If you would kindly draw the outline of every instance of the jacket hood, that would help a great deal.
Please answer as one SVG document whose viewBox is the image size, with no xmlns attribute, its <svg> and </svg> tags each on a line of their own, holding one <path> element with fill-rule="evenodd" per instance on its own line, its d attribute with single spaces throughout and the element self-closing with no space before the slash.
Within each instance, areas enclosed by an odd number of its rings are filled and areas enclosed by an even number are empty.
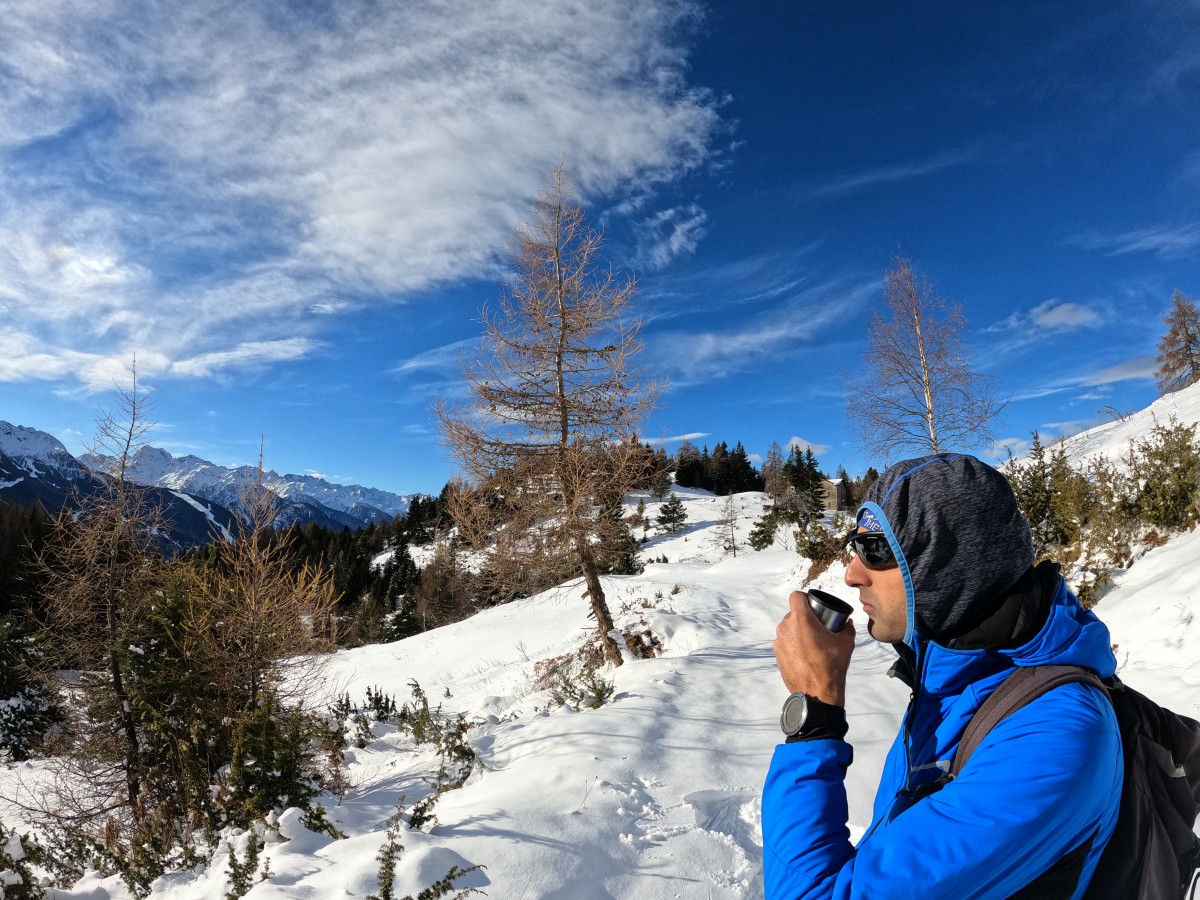
<svg viewBox="0 0 1200 900">
<path fill-rule="evenodd" d="M 1034 557 L 1030 528 L 1004 475 L 985 463 L 969 455 L 941 454 L 902 461 L 889 468 L 871 485 L 858 512 L 859 526 L 884 532 L 902 571 L 906 594 L 908 621 L 904 643 L 915 647 L 914 632 L 939 643 L 949 642 L 973 629 L 995 612 L 1007 592 L 1031 567 Z"/>
</svg>

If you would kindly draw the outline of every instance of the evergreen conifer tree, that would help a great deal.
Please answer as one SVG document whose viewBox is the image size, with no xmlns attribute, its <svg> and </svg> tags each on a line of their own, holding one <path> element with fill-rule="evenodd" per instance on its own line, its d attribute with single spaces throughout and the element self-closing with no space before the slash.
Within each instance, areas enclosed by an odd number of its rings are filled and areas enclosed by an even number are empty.
<svg viewBox="0 0 1200 900">
<path fill-rule="evenodd" d="M 676 533 L 687 519 L 687 513 L 677 495 L 673 492 L 670 498 L 659 510 L 657 518 L 659 524 L 667 533 Z"/>
</svg>

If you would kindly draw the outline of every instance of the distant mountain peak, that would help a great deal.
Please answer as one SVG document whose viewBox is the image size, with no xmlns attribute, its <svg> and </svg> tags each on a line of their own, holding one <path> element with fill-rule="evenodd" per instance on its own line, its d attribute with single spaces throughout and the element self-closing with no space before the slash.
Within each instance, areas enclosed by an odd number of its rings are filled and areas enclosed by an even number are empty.
<svg viewBox="0 0 1200 900">
<path fill-rule="evenodd" d="M 11 457 L 21 459 L 43 459 L 47 461 L 58 461 L 63 455 L 70 456 L 64 445 L 50 434 L 32 428 L 14 425 L 5 421 L 0 421 L 0 451 Z"/>
<path fill-rule="evenodd" d="M 411 497 L 359 485 L 338 485 L 316 475 L 280 474 L 270 469 L 262 474 L 267 489 L 298 508 L 280 511 L 280 520 L 317 521 L 330 526 L 362 527 L 372 522 L 384 521 L 407 512 Z M 128 474 L 134 482 L 186 493 L 236 508 L 239 493 L 257 478 L 257 470 L 253 466 L 224 467 L 192 455 L 177 457 L 158 447 L 144 446 L 133 457 Z M 87 465 L 98 464 L 100 460 L 85 457 Z"/>
</svg>

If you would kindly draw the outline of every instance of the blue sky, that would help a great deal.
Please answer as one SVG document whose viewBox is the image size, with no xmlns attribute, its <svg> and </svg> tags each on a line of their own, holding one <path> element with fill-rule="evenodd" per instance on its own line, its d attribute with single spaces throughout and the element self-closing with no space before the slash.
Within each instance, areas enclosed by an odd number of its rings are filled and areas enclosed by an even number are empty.
<svg viewBox="0 0 1200 900">
<path fill-rule="evenodd" d="M 161 4 L 147 0 L 9 0 L 0 50 L 0 418 L 53 433 L 78 452 L 135 354 L 142 382 L 157 387 L 154 444 L 228 465 L 254 462 L 262 433 L 268 467 L 404 492 L 438 491 L 452 470 L 431 428 L 430 402 L 461 390 L 456 359 L 479 340 L 478 310 L 500 290 L 509 234 L 560 157 L 575 171 L 613 265 L 639 276 L 647 365 L 672 381 L 647 437 L 737 442 L 761 456 L 772 440 L 813 445 L 826 469 L 865 469 L 844 418 L 844 373 L 861 365 L 867 315 L 894 254 L 901 249 L 944 297 L 965 306 L 971 354 L 1009 398 L 1000 443 L 1021 450 L 1034 428 L 1050 439 L 1105 420 L 1099 409 L 1138 410 L 1156 397 L 1153 355 L 1173 289 L 1200 294 L 1200 2 L 1122 0 L 1099 7 L 1061 3 L 697 2 L 664 0 L 460 3 L 270 2 Z"/>
</svg>

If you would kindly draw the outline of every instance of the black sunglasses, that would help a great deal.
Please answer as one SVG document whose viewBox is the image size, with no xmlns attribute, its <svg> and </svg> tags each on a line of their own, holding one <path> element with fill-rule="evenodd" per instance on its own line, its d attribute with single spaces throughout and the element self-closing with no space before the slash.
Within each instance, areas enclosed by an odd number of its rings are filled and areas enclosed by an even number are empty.
<svg viewBox="0 0 1200 900">
<path fill-rule="evenodd" d="M 877 570 L 887 569 L 899 565 L 884 533 L 880 532 L 851 532 L 845 540 L 845 544 L 859 557 L 868 569 Z"/>
</svg>

